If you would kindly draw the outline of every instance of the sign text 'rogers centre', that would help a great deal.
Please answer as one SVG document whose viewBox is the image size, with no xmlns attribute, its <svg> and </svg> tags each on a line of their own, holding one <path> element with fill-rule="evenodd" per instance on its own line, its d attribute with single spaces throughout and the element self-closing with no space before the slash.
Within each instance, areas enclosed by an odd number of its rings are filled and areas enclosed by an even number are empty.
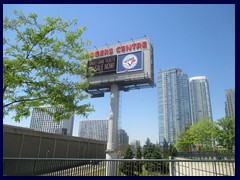
<svg viewBox="0 0 240 180">
<path fill-rule="evenodd" d="M 90 52 L 91 59 L 92 58 L 96 58 L 100 57 L 113 55 L 115 54 L 126 53 L 134 51 L 137 51 L 147 48 L 147 41 L 139 41 L 141 42 L 133 43 L 133 42 L 128 44 L 122 45 L 120 45 L 120 44 L 114 47 L 107 48 L 99 50 L 93 51 Z"/>
</svg>

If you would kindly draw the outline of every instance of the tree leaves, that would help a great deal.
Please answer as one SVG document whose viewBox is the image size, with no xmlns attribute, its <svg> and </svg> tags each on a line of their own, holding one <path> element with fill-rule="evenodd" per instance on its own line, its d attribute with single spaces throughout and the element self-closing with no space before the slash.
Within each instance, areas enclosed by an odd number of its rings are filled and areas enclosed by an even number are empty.
<svg viewBox="0 0 240 180">
<path fill-rule="evenodd" d="M 3 75 L 4 83 L 3 87 L 4 111 L 5 116 L 10 111 L 16 111 L 15 121 L 19 121 L 23 117 L 30 116 L 30 108 L 37 108 L 42 105 L 61 106 L 64 110 L 60 112 L 52 112 L 55 121 L 59 121 L 73 113 L 80 115 L 86 116 L 88 112 L 94 111 L 90 104 L 81 104 L 82 101 L 90 96 L 84 91 L 88 88 L 89 82 L 85 81 L 80 82 L 80 78 L 86 79 L 87 61 L 90 57 L 84 47 L 85 44 L 81 38 L 82 33 L 86 30 L 85 26 L 76 28 L 77 20 L 75 19 L 71 21 L 65 22 L 59 17 L 53 18 L 49 17 L 45 17 L 43 23 L 39 24 L 37 14 L 31 13 L 26 17 L 21 11 L 14 11 L 15 16 L 14 20 L 4 16 L 3 27 L 5 37 L 9 31 L 15 34 L 15 39 L 4 38 L 3 57 L 4 71 Z M 75 80 L 77 75 L 78 81 Z"/>
<path fill-rule="evenodd" d="M 219 120 L 216 124 L 215 134 L 216 140 L 219 146 L 221 146 L 229 150 L 230 150 L 234 149 L 235 145 L 235 118 L 231 117 L 226 117 L 228 118 L 223 118 Z"/>
<path fill-rule="evenodd" d="M 224 148 L 229 149 L 233 149 L 235 145 L 235 119 L 233 118 L 224 118 L 220 120 L 219 120 L 215 123 L 213 122 L 209 119 L 203 119 L 189 127 L 185 129 L 177 140 L 175 145 L 179 151 L 192 151 L 194 146 L 195 147 L 199 150 L 207 150 L 214 149 L 215 147 L 214 143 L 216 143 Z"/>
</svg>

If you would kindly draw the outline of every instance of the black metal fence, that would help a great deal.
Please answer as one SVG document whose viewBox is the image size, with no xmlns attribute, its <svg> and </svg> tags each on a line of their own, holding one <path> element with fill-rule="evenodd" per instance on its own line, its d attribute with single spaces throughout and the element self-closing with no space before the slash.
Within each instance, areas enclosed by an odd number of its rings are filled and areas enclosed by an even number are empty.
<svg viewBox="0 0 240 180">
<path fill-rule="evenodd" d="M 164 159 L 159 160 L 151 159 L 146 160 L 146 159 L 141 160 L 135 159 L 116 159 L 112 160 L 100 159 L 53 159 L 41 158 L 37 159 L 27 158 L 3 158 L 3 175 L 6 176 L 74 176 L 145 176 L 177 176 L 181 175 L 188 176 L 235 176 L 235 160 L 195 160 L 191 159 L 187 160 L 168 159 Z"/>
</svg>

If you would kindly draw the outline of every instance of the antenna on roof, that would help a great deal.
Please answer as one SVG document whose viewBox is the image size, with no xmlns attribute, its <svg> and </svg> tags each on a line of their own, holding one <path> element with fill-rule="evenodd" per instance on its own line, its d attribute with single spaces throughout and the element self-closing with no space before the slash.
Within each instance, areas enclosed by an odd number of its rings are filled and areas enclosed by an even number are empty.
<svg viewBox="0 0 240 180">
<path fill-rule="evenodd" d="M 145 34 L 144 36 L 150 45 L 149 39 Z"/>
<path fill-rule="evenodd" d="M 118 43 L 122 46 L 119 40 Z"/>
<path fill-rule="evenodd" d="M 133 42 L 134 43 L 135 43 L 132 37 L 131 39 Z"/>
</svg>

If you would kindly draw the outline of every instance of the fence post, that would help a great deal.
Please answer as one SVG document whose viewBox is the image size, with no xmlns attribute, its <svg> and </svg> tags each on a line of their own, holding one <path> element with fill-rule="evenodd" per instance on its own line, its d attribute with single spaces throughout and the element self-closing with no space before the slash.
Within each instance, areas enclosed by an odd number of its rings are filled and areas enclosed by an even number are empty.
<svg viewBox="0 0 240 180">
<path fill-rule="evenodd" d="M 18 160 L 19 162 L 18 158 L 17 161 L 15 170 L 15 174 L 13 175 L 17 176 L 18 166 Z"/>
<path fill-rule="evenodd" d="M 33 170 L 32 175 L 37 175 L 36 170 L 36 166 L 37 160 L 35 158 L 33 166 Z"/>
<path fill-rule="evenodd" d="M 170 160 L 169 166 L 169 170 L 170 176 L 176 176 L 175 167 L 175 162 L 171 161 Z M 169 156 L 169 159 L 172 160 L 175 158 L 173 156 Z"/>
</svg>

